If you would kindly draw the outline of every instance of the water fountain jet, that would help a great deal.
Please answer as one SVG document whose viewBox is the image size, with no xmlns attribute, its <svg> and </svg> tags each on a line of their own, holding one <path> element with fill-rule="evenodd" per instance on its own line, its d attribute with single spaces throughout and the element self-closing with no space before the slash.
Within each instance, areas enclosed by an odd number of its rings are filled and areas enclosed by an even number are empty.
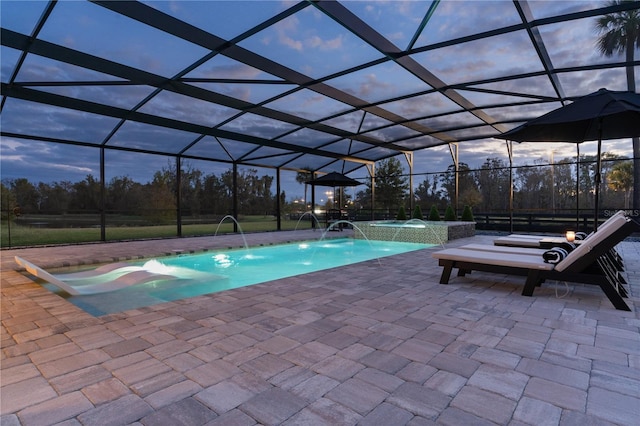
<svg viewBox="0 0 640 426">
<path fill-rule="evenodd" d="M 294 231 L 296 231 L 302 219 L 307 215 L 311 216 L 312 223 L 315 219 L 316 226 L 317 224 L 318 229 L 322 227 L 321 226 L 320 222 L 315 214 L 311 211 L 306 211 L 308 212 L 303 213 L 298 220 L 294 229 Z M 314 231 L 315 231 L 315 227 L 312 226 Z"/>
<path fill-rule="evenodd" d="M 231 219 L 236 225 L 240 233 L 244 243 L 244 248 L 248 250 L 248 245 L 246 240 L 242 229 L 238 221 L 231 215 L 225 215 L 220 221 L 217 226 L 214 236 L 214 238 L 216 237 L 219 229 L 223 222 L 227 219 Z"/>
</svg>

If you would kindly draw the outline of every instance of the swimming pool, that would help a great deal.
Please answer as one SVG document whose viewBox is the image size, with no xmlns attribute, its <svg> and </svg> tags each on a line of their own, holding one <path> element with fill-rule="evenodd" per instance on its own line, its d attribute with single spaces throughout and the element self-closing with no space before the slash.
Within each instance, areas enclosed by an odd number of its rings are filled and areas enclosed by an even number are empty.
<svg viewBox="0 0 640 426">
<path fill-rule="evenodd" d="M 108 293 L 78 296 L 71 296 L 48 285 L 44 285 L 92 315 L 98 316 L 221 291 L 242 287 L 293 276 L 427 248 L 434 245 L 414 243 L 381 241 L 370 241 L 359 239 L 342 238 L 317 241 L 310 241 L 245 249 L 210 251 L 199 254 L 183 255 L 159 258 L 138 262 L 132 262 L 132 265 L 143 265 L 150 271 L 180 276 L 175 280 L 149 282 Z"/>
</svg>

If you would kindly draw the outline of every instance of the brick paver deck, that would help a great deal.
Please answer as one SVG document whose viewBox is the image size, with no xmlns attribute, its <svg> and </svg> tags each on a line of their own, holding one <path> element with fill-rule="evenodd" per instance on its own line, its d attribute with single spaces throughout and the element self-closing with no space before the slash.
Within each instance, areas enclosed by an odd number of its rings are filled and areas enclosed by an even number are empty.
<svg viewBox="0 0 640 426">
<path fill-rule="evenodd" d="M 548 282 L 531 297 L 520 296 L 523 277 L 476 273 L 452 279 L 450 285 L 438 285 L 441 269 L 430 253 L 440 247 L 247 287 L 94 318 L 38 284 L 12 262 L 15 254 L 46 268 L 78 265 L 243 245 L 238 236 L 209 237 L 69 246 L 2 251 L 2 296 L 0 422 L 3 426 L 47 424 L 242 425 L 435 425 L 632 425 L 640 422 L 640 298 L 640 243 L 622 242 L 618 247 L 626 262 L 632 294 L 628 301 L 634 312 L 616 311 L 598 287 L 567 286 Z M 320 232 L 298 231 L 246 235 L 249 246 L 320 237 Z M 491 241 L 492 237 L 478 236 L 449 242 L 447 246 Z"/>
</svg>

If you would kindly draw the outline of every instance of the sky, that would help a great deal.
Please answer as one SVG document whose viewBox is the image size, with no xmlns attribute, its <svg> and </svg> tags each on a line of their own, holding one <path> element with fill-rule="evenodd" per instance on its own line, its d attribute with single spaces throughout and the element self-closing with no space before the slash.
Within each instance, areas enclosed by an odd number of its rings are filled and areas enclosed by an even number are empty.
<svg viewBox="0 0 640 426">
<path fill-rule="evenodd" d="M 414 47 L 443 43 L 442 47 L 414 54 L 411 58 L 447 85 L 542 70 L 542 65 L 525 30 L 449 46 L 448 40 L 521 23 L 512 1 L 468 1 L 442 0 L 415 42 Z M 208 50 L 134 21 L 96 4 L 83 1 L 59 1 L 37 38 L 166 77 L 174 76 L 208 55 Z M 294 88 L 266 69 L 258 69 L 221 54 L 208 59 L 185 74 L 191 85 L 288 114 L 295 114 L 349 132 L 374 130 L 367 134 L 385 142 L 407 137 L 407 145 L 433 142 L 405 126 L 380 127 L 387 123 L 383 118 L 359 112 L 344 114 L 350 106 L 307 88 L 278 99 L 271 98 Z M 240 41 L 239 46 L 312 78 L 322 78 L 382 57 L 381 53 L 316 8 L 310 6 Z M 81 141 L 98 145 L 117 128 L 107 145 L 175 153 L 194 142 L 196 134 L 128 121 L 118 128 L 119 119 L 8 98 L 0 115 L 0 125 L 5 132 Z M 395 99 L 379 106 L 406 119 L 434 115 L 418 123 L 437 129 L 464 123 L 479 124 L 479 120 L 468 112 L 458 111 L 460 106 L 438 93 L 408 98 L 426 88 L 425 82 L 390 61 L 325 80 L 326 84 L 367 103 Z M 139 112 L 206 126 L 221 125 L 220 129 L 316 148 L 332 140 L 325 134 L 308 129 L 297 131 L 294 125 L 249 112 L 236 118 L 238 109 L 193 99 L 164 90 L 140 107 Z M 133 108 L 154 91 L 150 86 L 123 83 L 120 78 L 29 53 L 14 80 L 42 91 L 125 109 Z M 80 181 L 88 175 L 99 176 L 100 149 L 3 136 L 0 140 L 0 176 L 3 180 L 25 177 L 33 182 Z M 144 3 L 228 41 L 294 5 L 292 1 L 149 1 Z M 561 106 L 560 102 L 507 108 L 494 105 L 535 97 L 555 95 L 549 79 L 541 75 L 522 79 L 483 83 L 471 90 L 459 89 L 459 94 L 498 120 L 533 118 Z M 400 50 L 408 48 L 431 1 L 343 1 L 343 5 Z M 538 26 L 554 69 L 623 61 L 622 55 L 605 58 L 595 49 L 594 17 L 581 20 Z M 287 156 L 277 149 L 264 147 L 253 153 L 249 144 L 206 137 L 187 150 L 187 154 L 227 159 L 243 156 L 267 163 L 288 160 L 287 167 L 305 167 L 310 160 L 326 165 L 328 160 Z M 151 180 L 155 171 L 172 166 L 170 156 L 145 155 L 124 150 L 106 150 L 106 180 L 123 175 L 143 183 Z M 564 72 L 557 76 L 567 96 L 582 96 L 604 87 L 613 90 L 627 90 L 623 69 Z M 476 140 L 459 142 L 459 161 L 478 168 L 486 159 L 497 157 L 508 163 L 506 141 L 484 136 L 479 128 L 450 132 L 453 137 L 477 136 Z M 1 0 L 0 19 L 2 28 L 30 36 L 47 2 Z M 532 164 L 536 159 L 556 160 L 576 156 L 576 144 L 560 143 L 514 143 L 514 164 Z M 533 1 L 527 2 L 534 18 L 539 19 L 603 6 L 603 1 Z M 440 172 L 453 163 L 448 145 L 443 145 L 414 152 L 414 174 Z M 19 64 L 20 52 L 3 44 L 0 52 L 1 82 L 8 83 Z M 631 139 L 604 141 L 602 150 L 631 157 Z M 295 182 L 295 172 L 282 171 L 282 186 L 289 197 L 302 195 L 304 188 Z M 229 164 L 187 160 L 188 166 L 219 175 L 229 169 Z M 596 142 L 588 141 L 579 146 L 582 155 L 596 155 Z M 330 167 L 347 173 L 356 166 L 338 161 Z M 346 139 L 326 148 L 338 152 L 350 144 Z M 92 83 L 80 85 L 43 85 L 44 81 Z M 349 175 L 363 180 L 368 174 L 362 167 Z M 259 169 L 258 175 L 276 173 L 271 169 Z"/>
</svg>

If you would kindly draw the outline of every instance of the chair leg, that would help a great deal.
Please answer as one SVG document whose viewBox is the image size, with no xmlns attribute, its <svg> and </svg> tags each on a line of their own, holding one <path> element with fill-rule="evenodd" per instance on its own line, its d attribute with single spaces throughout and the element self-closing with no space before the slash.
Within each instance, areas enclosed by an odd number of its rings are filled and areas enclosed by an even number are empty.
<svg viewBox="0 0 640 426">
<path fill-rule="evenodd" d="M 458 268 L 458 272 L 457 276 L 460 277 L 464 277 L 467 273 L 471 273 L 471 271 L 463 268 Z"/>
<path fill-rule="evenodd" d="M 617 291 L 611 283 L 607 282 L 603 281 L 600 285 L 600 287 L 616 309 L 621 310 L 627 311 L 631 311 L 631 310 L 624 300 L 620 293 Z"/>
<path fill-rule="evenodd" d="M 540 271 L 531 269 L 528 273 L 526 281 L 522 293 L 523 296 L 532 296 L 534 291 L 535 287 L 540 285 L 541 281 L 541 276 Z"/>
<path fill-rule="evenodd" d="M 454 262 L 449 260 L 440 260 L 440 265 L 444 267 L 443 268 L 442 274 L 440 280 L 440 284 L 448 284 L 450 277 L 454 264 Z"/>
<path fill-rule="evenodd" d="M 609 261 L 609 258 L 605 256 L 601 256 L 597 261 L 597 265 L 599 266 L 601 271 L 604 275 L 604 277 L 617 292 L 623 297 L 628 297 L 628 293 L 624 287 L 625 284 L 627 284 L 626 279 L 613 267 Z"/>
</svg>

